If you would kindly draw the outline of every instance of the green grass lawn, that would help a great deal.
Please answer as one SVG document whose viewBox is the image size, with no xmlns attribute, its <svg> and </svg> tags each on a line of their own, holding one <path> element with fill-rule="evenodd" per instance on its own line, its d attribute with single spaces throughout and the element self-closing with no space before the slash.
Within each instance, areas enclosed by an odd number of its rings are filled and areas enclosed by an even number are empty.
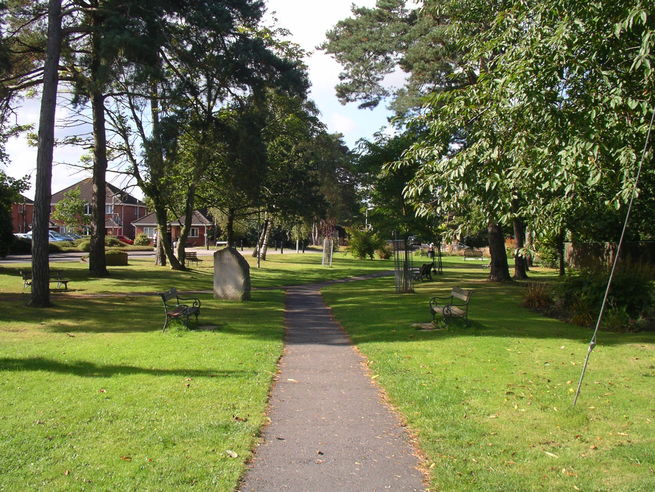
<svg viewBox="0 0 655 492">
<path fill-rule="evenodd" d="M 90 279 L 83 262 L 53 263 L 50 267 L 62 270 L 71 281 L 68 292 L 52 296 L 54 307 L 34 310 L 25 306 L 28 296 L 17 271 L 30 265 L 2 265 L 0 274 L 0 490 L 234 490 L 265 419 L 267 396 L 282 348 L 284 296 L 281 290 L 255 290 L 251 301 L 243 303 L 216 300 L 203 293 L 200 325 L 214 325 L 214 331 L 187 331 L 177 328 L 162 332 L 163 308 L 157 296 L 132 296 L 128 293 L 161 291 L 175 285 L 180 290 L 211 290 L 211 260 L 188 273 L 152 266 L 152 260 L 135 260 L 127 267 L 110 267 L 109 279 Z M 389 262 L 362 262 L 338 255 L 332 268 L 320 267 L 321 256 L 316 254 L 274 256 L 260 269 L 252 268 L 253 285 L 259 287 L 304 283 L 390 268 Z M 109 292 L 129 294 L 117 297 L 83 297 L 79 295 Z"/>
<path fill-rule="evenodd" d="M 322 294 L 361 351 L 369 358 L 371 371 L 418 438 L 434 490 L 524 491 L 529 490 L 581 490 L 636 491 L 655 490 L 655 333 L 620 334 L 600 332 L 598 347 L 594 351 L 577 408 L 572 408 L 573 395 L 592 331 L 541 316 L 520 306 L 522 285 L 485 283 L 487 272 L 473 262 L 447 257 L 443 276 L 417 286 L 415 294 L 396 295 L 391 278 L 330 286 Z M 475 289 L 470 305 L 471 327 L 455 321 L 445 330 L 419 331 L 410 324 L 431 320 L 426 300 L 432 295 L 447 294 L 454 285 Z M 551 272 L 532 272 L 533 277 L 551 281 Z"/>
<path fill-rule="evenodd" d="M 162 291 L 174 286 L 180 291 L 191 290 L 211 290 L 213 283 L 213 262 L 211 256 L 199 256 L 204 260 L 193 266 L 189 272 L 173 271 L 168 267 L 155 267 L 152 259 L 130 259 L 127 267 L 107 267 L 111 275 L 107 278 L 93 278 L 89 276 L 88 265 L 80 261 L 62 262 L 51 263 L 50 268 L 61 271 L 64 277 L 70 279 L 69 288 L 71 294 L 104 293 L 116 292 L 127 293 Z M 308 252 L 303 254 L 270 255 L 268 261 L 261 261 L 261 268 L 256 268 L 256 259 L 246 255 L 251 267 L 252 287 L 274 287 L 317 282 L 325 280 L 342 278 L 393 268 L 393 262 L 388 260 L 355 260 L 352 256 L 339 253 L 335 254 L 332 268 L 321 266 L 321 254 Z M 21 269 L 30 269 L 30 263 L 6 264 L 0 266 L 0 295 L 26 293 L 19 273 Z"/>
</svg>

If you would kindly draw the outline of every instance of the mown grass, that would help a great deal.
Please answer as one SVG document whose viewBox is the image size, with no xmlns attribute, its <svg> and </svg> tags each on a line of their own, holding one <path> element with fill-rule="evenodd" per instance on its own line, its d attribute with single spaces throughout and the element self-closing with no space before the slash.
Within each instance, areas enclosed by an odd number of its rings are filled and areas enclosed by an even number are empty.
<svg viewBox="0 0 655 492">
<path fill-rule="evenodd" d="M 323 290 L 324 297 L 359 349 L 368 357 L 372 371 L 419 439 L 434 490 L 494 490 L 513 491 L 536 490 L 655 490 L 655 333 L 621 334 L 602 332 L 592 358 L 578 406 L 572 409 L 573 394 L 592 332 L 533 313 L 520 306 L 522 284 L 491 284 L 484 281 L 487 272 L 472 263 L 448 257 L 443 278 L 417 286 L 415 294 L 399 295 L 393 293 L 393 281 L 385 278 L 354 284 L 333 285 Z M 431 320 L 426 301 L 431 295 L 447 293 L 454 285 L 475 289 L 471 303 L 471 327 L 457 322 L 440 331 L 419 331 L 410 324 Z M 533 272 L 532 276 L 553 281 L 549 272 Z"/>
<path fill-rule="evenodd" d="M 186 331 L 177 327 L 162 333 L 163 311 L 159 297 L 129 294 L 160 291 L 175 285 L 179 290 L 211 290 L 211 261 L 187 273 L 152 266 L 152 260 L 131 260 L 129 267 L 111 267 L 108 279 L 90 278 L 83 263 L 52 263 L 51 268 L 61 269 L 70 280 L 70 292 L 52 295 L 53 308 L 33 309 L 24 306 L 28 296 L 17 271 L 29 265 L 2 265 L 0 273 L 0 490 L 234 490 L 265 418 L 267 396 L 282 348 L 284 296 L 281 290 L 254 290 L 252 301 L 241 303 L 215 300 L 208 294 L 200 294 L 202 306 L 199 325 L 216 327 L 211 331 Z M 348 258 L 337 258 L 332 269 L 320 267 L 320 255 L 276 256 L 252 272 L 255 286 L 273 286 L 337 278 L 388 267 L 385 262 L 358 262 Z M 110 297 L 80 296 L 81 294 L 115 293 Z"/>
<path fill-rule="evenodd" d="M 190 271 L 171 271 L 169 267 L 154 267 L 152 258 L 130 258 L 128 266 L 119 267 L 115 266 L 108 267 L 110 276 L 106 278 L 94 278 L 89 275 L 88 264 L 80 261 L 61 262 L 51 263 L 50 268 L 61 271 L 66 278 L 70 279 L 69 288 L 71 294 L 124 292 L 132 293 L 162 291 L 174 286 L 180 291 L 191 290 L 211 290 L 213 285 L 213 262 L 211 256 L 199 256 L 204 260 L 192 266 Z M 256 259 L 246 256 L 251 268 L 252 287 L 257 288 L 303 284 L 348 277 L 393 268 L 393 263 L 388 260 L 357 260 L 348 255 L 336 253 L 331 268 L 321 266 L 321 254 L 309 253 L 303 254 L 270 255 L 268 260 L 261 262 L 261 268 L 256 268 Z M 17 294 L 25 292 L 19 270 L 31 268 L 29 263 L 17 263 L 0 265 L 0 294 L 7 293 Z"/>
</svg>

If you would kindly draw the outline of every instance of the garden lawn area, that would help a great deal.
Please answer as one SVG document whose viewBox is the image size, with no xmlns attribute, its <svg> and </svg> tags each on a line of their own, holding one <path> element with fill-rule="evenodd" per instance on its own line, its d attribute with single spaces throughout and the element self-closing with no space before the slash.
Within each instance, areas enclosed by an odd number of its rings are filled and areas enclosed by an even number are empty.
<svg viewBox="0 0 655 492">
<path fill-rule="evenodd" d="M 93 278 L 89 276 L 88 264 L 80 261 L 60 262 L 52 262 L 49 268 L 61 271 L 63 276 L 71 280 L 68 287 L 71 294 L 106 293 L 116 292 L 133 293 L 163 291 L 175 286 L 179 291 L 198 290 L 211 290 L 213 286 L 213 257 L 201 255 L 199 265 L 191 264 L 191 271 L 173 271 L 168 267 L 154 267 L 152 258 L 130 258 L 128 266 L 109 266 L 110 278 Z M 269 255 L 269 260 L 261 262 L 261 268 L 256 268 L 256 259 L 245 255 L 251 267 L 252 288 L 271 287 L 311 283 L 393 269 L 393 262 L 389 260 L 358 260 L 349 255 L 338 253 L 334 254 L 333 267 L 325 267 L 321 265 L 322 254 L 308 252 L 304 254 Z M 31 269 L 29 263 L 0 265 L 0 294 L 28 294 L 28 289 L 24 289 L 19 270 Z"/>
<path fill-rule="evenodd" d="M 435 281 L 417 284 L 415 294 L 397 295 L 390 277 L 323 288 L 323 296 L 360 351 L 368 358 L 371 372 L 416 435 L 433 490 L 523 491 L 528 490 L 585 490 L 634 491 L 655 490 L 655 332 L 625 334 L 600 332 L 577 406 L 572 408 L 574 394 L 592 331 L 545 317 L 521 307 L 523 283 L 493 284 L 484 280 L 488 273 L 475 262 L 447 256 L 444 262 L 444 276 L 434 275 Z M 443 330 L 419 331 L 410 324 L 429 321 L 428 298 L 433 295 L 447 295 L 453 286 L 474 289 L 470 307 L 471 326 L 456 320 Z M 531 277 L 554 281 L 552 271 L 535 271 Z"/>
<path fill-rule="evenodd" d="M 252 300 L 245 303 L 214 300 L 210 294 L 200 294 L 202 304 L 199 325 L 215 325 L 214 331 L 186 331 L 175 323 L 163 333 L 163 310 L 160 297 L 128 294 L 161 291 L 175 285 L 180 291 L 212 289 L 212 262 L 208 259 L 191 272 L 178 272 L 152 265 L 152 260 L 130 260 L 129 267 L 109 267 L 111 278 L 91 279 L 82 262 L 52 263 L 51 268 L 60 270 L 70 279 L 69 292 L 52 295 L 53 308 L 31 309 L 25 306 L 29 295 L 17 271 L 30 265 L 4 265 L 0 266 L 0 437 L 0 490 L 185 490 L 234 490 L 264 421 L 269 389 L 282 351 L 284 296 L 280 289 L 254 291 Z M 312 282 L 391 268 L 388 262 L 360 262 L 348 257 L 337 257 L 333 268 L 322 268 L 320 254 L 272 256 L 261 269 L 251 269 L 255 287 Z M 89 297 L 82 294 L 117 293 L 110 297 Z"/>
</svg>

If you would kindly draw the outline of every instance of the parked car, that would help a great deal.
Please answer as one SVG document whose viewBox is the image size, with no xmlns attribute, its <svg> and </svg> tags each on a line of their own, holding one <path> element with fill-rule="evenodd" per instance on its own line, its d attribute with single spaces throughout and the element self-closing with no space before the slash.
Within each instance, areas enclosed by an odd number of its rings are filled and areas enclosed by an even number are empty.
<svg viewBox="0 0 655 492">
<path fill-rule="evenodd" d="M 120 235 L 116 236 L 118 240 L 126 244 L 131 245 L 133 244 L 133 240 L 123 235 Z"/>
</svg>

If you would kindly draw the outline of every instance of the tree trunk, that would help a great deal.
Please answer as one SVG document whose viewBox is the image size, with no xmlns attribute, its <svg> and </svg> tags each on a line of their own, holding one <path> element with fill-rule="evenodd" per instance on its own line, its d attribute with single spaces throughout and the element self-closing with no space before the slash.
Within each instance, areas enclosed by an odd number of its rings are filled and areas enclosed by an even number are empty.
<svg viewBox="0 0 655 492">
<path fill-rule="evenodd" d="M 528 252 L 526 258 L 527 267 L 525 268 L 529 271 L 532 266 L 533 268 L 533 255 L 532 253 L 534 249 L 534 243 L 532 230 L 526 227 L 526 232 L 525 247 Z"/>
<path fill-rule="evenodd" d="M 261 247 L 261 253 L 260 255 L 261 259 L 266 260 L 267 252 L 268 247 L 270 238 L 270 233 L 272 229 L 272 220 L 267 220 Z"/>
<path fill-rule="evenodd" d="M 234 247 L 234 226 L 235 208 L 228 208 L 227 217 L 226 231 L 227 237 L 227 247 Z"/>
<path fill-rule="evenodd" d="M 184 266 L 180 263 L 174 254 L 172 245 L 167 233 L 167 216 L 166 209 L 162 206 L 156 206 L 155 211 L 158 227 L 159 243 L 170 263 L 172 270 L 185 270 Z"/>
<path fill-rule="evenodd" d="M 30 305 L 36 307 L 46 307 L 50 305 L 49 286 L 49 261 L 48 252 L 49 240 L 48 231 L 50 211 L 52 167 L 53 156 L 55 117 L 57 99 L 58 75 L 58 70 L 62 38 L 61 19 L 61 0 L 50 0 L 48 7 L 48 30 L 46 59 L 44 67 L 44 79 L 41 103 L 38 135 L 37 166 L 34 208 L 32 246 L 32 280 Z"/>
<path fill-rule="evenodd" d="M 556 239 L 559 264 L 559 276 L 564 276 L 566 272 L 565 269 L 565 246 L 564 242 L 565 238 L 565 230 L 561 229 Z"/>
<path fill-rule="evenodd" d="M 96 77 L 100 70 L 101 63 L 100 56 L 100 36 L 95 30 L 92 34 L 91 72 L 94 77 L 91 98 L 94 142 L 93 155 L 93 172 L 92 183 L 93 197 L 92 201 L 93 229 L 90 243 L 89 264 L 89 270 L 92 275 L 100 277 L 108 276 L 105 254 L 105 219 L 107 152 L 104 97 L 99 88 L 95 86 L 97 82 Z M 95 17 L 93 23 L 96 28 L 100 21 Z"/>
<path fill-rule="evenodd" d="M 253 252 L 253 257 L 255 257 L 259 258 L 264 242 L 264 240 L 268 226 L 269 220 L 267 214 L 265 214 L 265 218 L 264 222 L 263 227 L 260 233 L 257 244 L 254 251 Z"/>
<path fill-rule="evenodd" d="M 525 246 L 525 224 L 521 218 L 515 217 L 513 220 L 513 224 L 515 240 L 515 249 L 516 249 L 514 257 L 515 261 L 514 274 L 514 280 L 524 280 L 528 278 L 527 271 L 527 258 L 522 251 Z"/>
<path fill-rule="evenodd" d="M 490 272 L 488 279 L 491 281 L 499 282 L 511 280 L 509 272 L 507 257 L 502 229 L 500 225 L 494 222 L 490 222 L 488 226 L 488 239 L 491 259 Z"/>
<path fill-rule="evenodd" d="M 167 261 L 166 256 L 163 244 L 160 238 L 159 240 L 160 235 L 159 226 L 157 232 L 158 238 L 156 248 L 155 265 L 160 266 L 167 266 Z"/>
</svg>

